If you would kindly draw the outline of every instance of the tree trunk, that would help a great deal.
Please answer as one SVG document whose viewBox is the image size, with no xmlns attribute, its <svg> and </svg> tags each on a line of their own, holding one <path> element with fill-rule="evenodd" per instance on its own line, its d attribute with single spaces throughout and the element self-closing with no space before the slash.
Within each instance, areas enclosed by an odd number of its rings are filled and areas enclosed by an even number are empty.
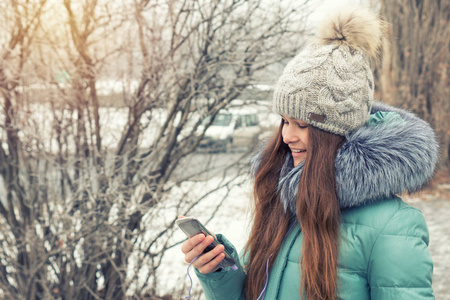
<svg viewBox="0 0 450 300">
<path fill-rule="evenodd" d="M 450 2 L 434 0 L 401 0 L 397 1 L 381 0 L 382 6 L 382 13 L 392 25 L 392 33 L 390 37 L 390 46 L 385 52 L 383 64 L 380 74 L 381 92 L 382 99 L 389 103 L 409 109 L 431 124 L 436 132 L 441 149 L 441 167 L 450 167 L 450 87 L 449 73 L 450 43 Z"/>
</svg>

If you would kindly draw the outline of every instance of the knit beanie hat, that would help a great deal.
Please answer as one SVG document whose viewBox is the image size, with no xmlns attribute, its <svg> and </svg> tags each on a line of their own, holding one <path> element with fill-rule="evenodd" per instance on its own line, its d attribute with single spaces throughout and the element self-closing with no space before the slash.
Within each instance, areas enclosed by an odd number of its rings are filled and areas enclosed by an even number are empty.
<svg viewBox="0 0 450 300">
<path fill-rule="evenodd" d="M 373 101 L 374 81 L 370 65 L 371 59 L 376 60 L 380 52 L 386 26 L 375 14 L 363 8 L 355 8 L 338 12 L 328 18 L 320 25 L 318 37 L 286 66 L 278 82 L 274 92 L 273 108 L 277 113 L 301 120 L 321 129 L 339 135 L 344 135 L 364 125 L 368 120 Z"/>
</svg>

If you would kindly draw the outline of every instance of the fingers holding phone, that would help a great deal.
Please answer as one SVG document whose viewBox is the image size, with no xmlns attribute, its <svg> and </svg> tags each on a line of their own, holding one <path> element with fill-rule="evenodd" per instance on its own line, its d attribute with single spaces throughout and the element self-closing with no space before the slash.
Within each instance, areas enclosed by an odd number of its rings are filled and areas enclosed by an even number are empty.
<svg viewBox="0 0 450 300">
<path fill-rule="evenodd" d="M 218 245 L 213 248 L 211 247 L 214 240 L 212 236 L 205 237 L 205 235 L 201 233 L 190 238 L 182 244 L 181 250 L 185 255 L 185 261 L 190 264 L 197 256 L 198 258 L 191 264 L 200 271 L 198 272 L 205 274 L 210 273 L 216 271 L 219 267 L 220 262 L 225 258 L 224 247 L 223 245 Z M 209 247 L 212 250 L 208 250 Z"/>
<path fill-rule="evenodd" d="M 209 273 L 214 272 L 219 269 L 219 264 L 224 260 L 225 256 L 223 244 L 222 245 L 216 246 L 213 250 L 202 255 L 193 263 L 193 266 L 198 269 L 200 273 L 204 274 L 208 274 Z"/>
<path fill-rule="evenodd" d="M 207 247 L 208 246 L 212 243 L 210 239 L 206 238 L 206 236 L 202 233 L 201 233 L 194 236 L 193 236 L 183 243 L 181 249 L 182 251 L 185 255 L 185 261 L 189 263 L 196 257 L 202 254 Z"/>
<path fill-rule="evenodd" d="M 181 250 L 185 255 L 185 261 L 189 263 L 194 262 L 191 264 L 202 273 L 206 274 L 216 271 L 219 267 L 224 268 L 236 268 L 236 262 L 231 255 L 231 253 L 218 241 L 217 237 L 208 230 L 198 219 L 191 217 L 179 217 L 176 221 L 176 223 L 185 233 L 188 237 L 187 241 L 183 243 Z"/>
</svg>

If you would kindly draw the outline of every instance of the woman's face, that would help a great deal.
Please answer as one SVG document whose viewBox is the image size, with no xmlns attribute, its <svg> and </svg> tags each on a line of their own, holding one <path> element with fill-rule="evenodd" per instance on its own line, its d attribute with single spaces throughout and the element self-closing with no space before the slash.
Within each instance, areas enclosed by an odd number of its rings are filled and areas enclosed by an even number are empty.
<svg viewBox="0 0 450 300">
<path fill-rule="evenodd" d="M 282 115 L 283 123 L 282 134 L 283 142 L 289 146 L 294 162 L 294 166 L 299 166 L 300 162 L 304 161 L 307 155 L 308 135 L 309 127 L 308 123 L 298 119 L 291 118 L 287 116 Z"/>
</svg>

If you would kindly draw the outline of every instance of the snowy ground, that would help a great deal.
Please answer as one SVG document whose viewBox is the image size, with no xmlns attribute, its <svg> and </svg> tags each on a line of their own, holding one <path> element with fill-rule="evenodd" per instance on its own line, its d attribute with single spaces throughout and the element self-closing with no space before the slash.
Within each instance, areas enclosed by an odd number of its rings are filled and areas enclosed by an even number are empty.
<svg viewBox="0 0 450 300">
<path fill-rule="evenodd" d="M 433 287 L 435 294 L 437 300 L 450 300 L 450 218 L 450 198 L 437 198 L 431 197 L 427 200 L 423 200 L 419 198 L 415 198 L 407 199 L 407 202 L 421 210 L 425 217 L 428 227 L 430 235 L 430 245 L 429 245 L 434 264 L 433 281 Z M 447 189 L 450 189 L 450 185 L 447 184 Z"/>
<path fill-rule="evenodd" d="M 434 263 L 433 286 L 436 299 L 446 300 L 450 300 L 450 224 L 449 220 L 450 212 L 450 183 L 438 185 L 437 189 L 444 190 L 446 193 L 416 195 L 405 197 L 405 201 L 418 208 L 422 211 L 425 217 L 429 228 L 430 236 L 430 249 Z M 248 183 L 246 186 L 237 188 L 230 194 L 222 208 L 216 217 L 206 226 L 213 231 L 225 234 L 234 244 L 239 251 L 243 247 L 249 232 L 248 216 L 249 208 L 249 197 L 251 188 Z M 189 288 L 189 280 L 186 276 L 186 271 L 187 265 L 184 261 L 182 253 L 178 247 L 169 250 L 163 262 L 164 266 L 159 269 L 160 275 L 160 295 L 169 294 L 173 295 L 175 300 L 187 295 Z M 193 275 L 194 289 L 196 296 L 192 299 L 203 299 L 203 297 L 198 295 L 200 288 L 197 278 Z M 182 286 L 184 293 L 179 294 L 172 292 L 180 289 Z M 196 216 L 202 221 L 207 221 L 201 216 Z M 184 237 L 180 231 L 179 238 Z"/>
<path fill-rule="evenodd" d="M 239 251 L 243 248 L 248 236 L 249 228 L 248 220 L 249 204 L 251 187 L 247 184 L 243 186 L 234 188 L 229 195 L 222 207 L 213 219 L 206 225 L 208 229 L 215 233 L 222 233 L 232 242 Z M 176 247 L 169 250 L 163 261 L 163 266 L 159 268 L 159 272 L 158 276 L 160 280 L 158 285 L 161 289 L 157 292 L 161 295 L 172 294 L 174 299 L 178 299 L 182 296 L 187 296 L 189 290 L 190 282 L 186 274 L 186 269 L 188 265 L 184 260 L 184 256 L 181 252 L 180 247 Z M 193 288 L 194 294 L 200 290 L 200 285 L 194 274 L 192 277 L 194 283 Z M 205 224 L 209 218 L 209 215 L 205 213 L 204 215 L 190 215 L 197 217 L 201 222 Z M 174 238 L 180 240 L 184 238 L 184 234 L 180 230 Z M 174 294 L 174 291 L 179 290 L 183 285 L 184 294 Z M 193 274 L 193 269 L 190 273 Z"/>
</svg>

